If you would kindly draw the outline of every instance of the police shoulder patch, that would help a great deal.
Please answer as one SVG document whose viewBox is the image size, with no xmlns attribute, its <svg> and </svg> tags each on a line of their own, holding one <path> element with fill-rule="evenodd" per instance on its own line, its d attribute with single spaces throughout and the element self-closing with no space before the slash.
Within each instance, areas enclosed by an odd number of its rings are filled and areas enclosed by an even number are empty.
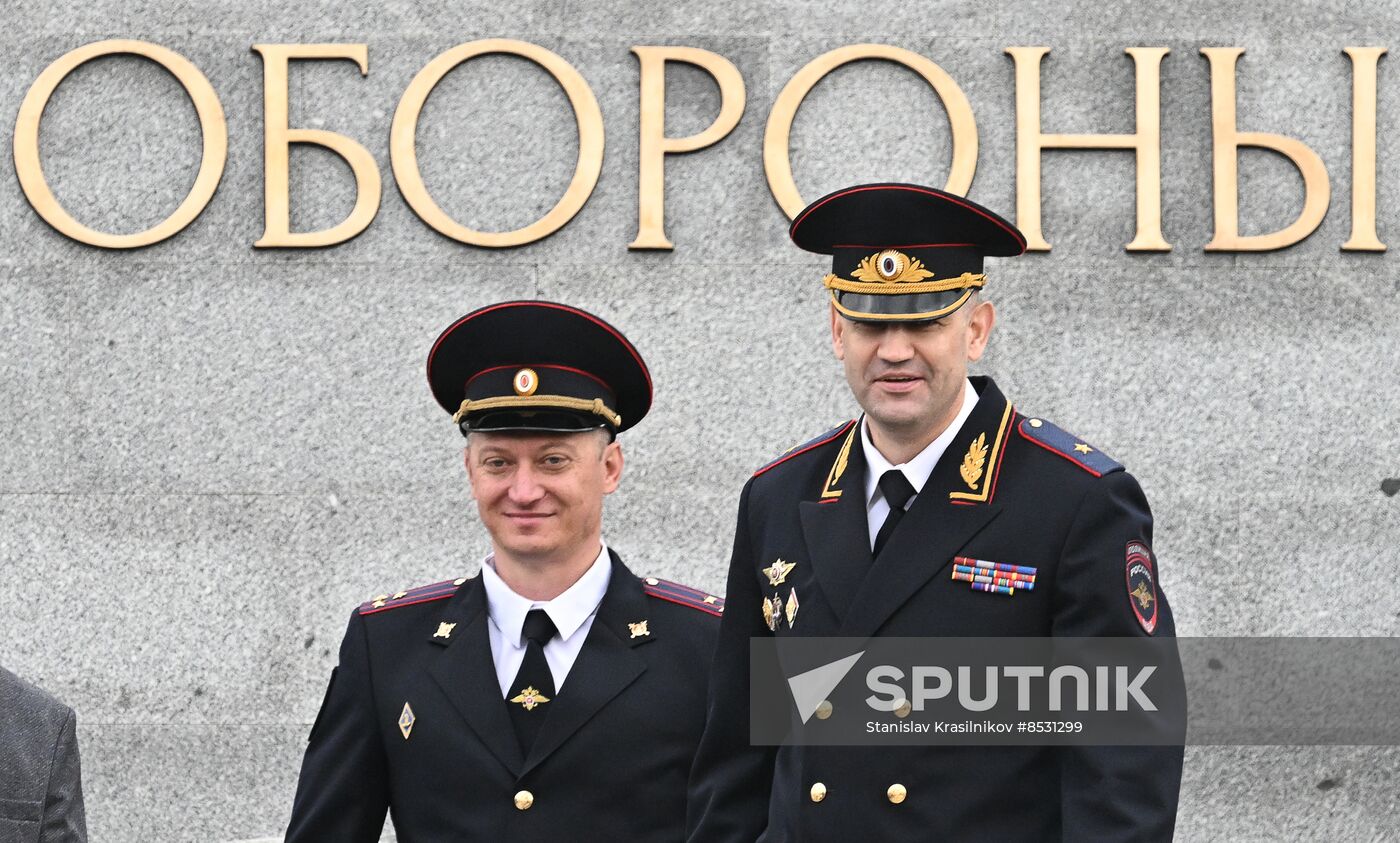
<svg viewBox="0 0 1400 843">
<path fill-rule="evenodd" d="M 1144 631 L 1150 636 L 1155 631 L 1158 615 L 1158 596 L 1150 550 L 1147 544 L 1141 541 L 1134 540 L 1127 544 L 1125 574 L 1129 602 L 1133 612 Z"/>
<path fill-rule="evenodd" d="M 390 594 L 380 594 L 361 604 L 358 610 L 360 615 L 369 615 L 405 606 L 447 598 L 452 596 L 468 578 L 464 577 L 400 591 Z"/>
<path fill-rule="evenodd" d="M 756 477 L 785 462 L 807 451 L 814 449 L 835 439 L 847 432 L 857 420 L 850 420 L 835 427 L 808 441 L 792 447 L 776 458 L 755 471 L 753 476 Z"/>
<path fill-rule="evenodd" d="M 644 592 L 649 596 L 697 609 L 715 616 L 721 616 L 723 612 L 724 598 L 682 584 L 653 577 L 641 578 Z"/>
<path fill-rule="evenodd" d="M 1017 427 L 1023 438 L 1068 460 L 1096 477 L 1125 469 L 1123 465 L 1077 437 L 1041 418 L 1024 418 Z"/>
</svg>

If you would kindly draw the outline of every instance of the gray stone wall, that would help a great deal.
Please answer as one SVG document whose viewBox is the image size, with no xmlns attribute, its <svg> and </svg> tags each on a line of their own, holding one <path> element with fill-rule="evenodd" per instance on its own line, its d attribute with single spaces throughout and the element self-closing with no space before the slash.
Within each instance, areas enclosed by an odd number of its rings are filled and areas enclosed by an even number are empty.
<svg viewBox="0 0 1400 843">
<path fill-rule="evenodd" d="M 1343 46 L 1400 46 L 1397 3 L 1066 3 L 885 2 L 428 4 L 92 3 L 13 1 L 0 34 L 0 153 L 10 161 L 13 119 L 32 79 L 63 52 L 111 36 L 155 41 L 190 58 L 216 87 L 229 121 L 229 165 L 210 207 L 178 237 L 134 253 L 91 249 L 56 234 L 29 207 L 8 164 L 0 181 L 0 661 L 75 706 L 94 841 L 225 841 L 277 836 L 287 819 L 302 749 L 350 610 L 369 595 L 472 572 L 488 544 L 466 492 L 458 435 L 430 398 L 421 370 L 431 339 L 457 315 L 504 297 L 545 297 L 592 309 L 624 330 L 649 360 L 658 387 L 653 415 L 624 438 L 628 473 L 606 511 L 606 536 L 638 570 L 721 590 L 738 490 L 754 466 L 857 411 L 829 351 L 820 259 L 791 247 L 762 173 L 763 126 L 779 89 L 809 59 L 845 43 L 893 43 L 934 59 L 960 84 L 975 110 L 982 149 L 972 198 L 1014 215 L 1014 82 L 1006 46 L 1051 46 L 1042 70 L 1045 131 L 1131 132 L 1134 79 L 1125 46 L 1170 46 L 1162 71 L 1164 230 L 1172 253 L 1125 254 L 1134 226 L 1133 160 L 1128 152 L 1047 152 L 1044 165 L 1044 233 L 1055 249 L 990 267 L 1000 323 L 982 366 L 1024 410 L 1052 418 L 1121 460 L 1141 479 L 1157 518 L 1156 550 L 1182 635 L 1392 635 L 1400 633 L 1400 588 L 1390 573 L 1400 536 L 1400 500 L 1385 479 L 1400 476 L 1396 367 L 1400 295 L 1393 256 L 1339 252 L 1349 232 L 1351 77 Z M 386 138 L 398 96 L 421 66 L 455 43 L 496 36 L 526 39 L 561 54 L 587 78 L 604 111 L 607 145 L 603 174 L 589 203 L 563 231 L 530 246 L 492 253 L 441 238 L 408 210 L 393 185 Z M 60 201 L 91 227 L 136 232 L 171 213 L 195 178 L 200 133 L 193 109 L 173 78 L 148 61 L 116 57 L 81 67 L 55 94 L 43 122 L 43 164 Z M 465 225 L 500 231 L 530 223 L 556 202 L 573 171 L 576 131 L 562 91 L 539 67 L 497 55 L 458 68 L 428 100 L 417 137 L 425 181 L 443 208 Z M 1188 750 L 1179 840 L 1381 839 L 1397 833 L 1394 748 L 1200 748 Z M 252 43 L 367 42 L 368 77 L 344 60 L 293 66 L 291 124 L 346 133 L 374 153 L 386 183 L 380 215 L 361 237 L 330 250 L 265 252 L 250 247 L 262 230 L 262 71 Z M 834 72 L 809 96 L 793 127 L 793 169 L 806 199 L 857 181 L 943 182 L 949 164 L 948 125 L 930 88 L 896 65 L 866 61 Z M 1298 136 L 1324 157 L 1332 179 L 1331 213 L 1303 244 L 1269 254 L 1212 254 L 1210 88 L 1202 46 L 1240 46 L 1239 127 Z M 721 145 L 667 162 L 669 253 L 628 253 L 636 227 L 638 68 L 628 49 L 646 43 L 706 47 L 736 63 L 749 89 L 743 121 Z M 1285 226 L 1301 207 L 1301 180 L 1284 158 L 1255 150 L 1241 154 L 1241 231 L 1256 234 Z M 348 170 L 328 152 L 293 151 L 293 229 L 338 223 L 354 202 Z M 1400 238 L 1394 144 L 1400 94 L 1387 58 L 1380 66 L 1380 238 Z M 668 84 L 670 135 L 696 133 L 718 112 L 718 90 L 700 71 L 673 65 Z"/>
</svg>

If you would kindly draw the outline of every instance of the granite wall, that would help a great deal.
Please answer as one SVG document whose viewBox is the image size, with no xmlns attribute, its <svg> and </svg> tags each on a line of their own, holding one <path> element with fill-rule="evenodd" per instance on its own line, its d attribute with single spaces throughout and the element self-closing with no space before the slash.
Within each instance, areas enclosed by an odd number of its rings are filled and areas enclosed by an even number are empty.
<svg viewBox="0 0 1400 843">
<path fill-rule="evenodd" d="M 897 45 L 932 58 L 959 83 L 974 108 L 982 151 L 971 198 L 1015 214 L 1014 76 L 1006 46 L 1050 46 L 1041 81 L 1046 132 L 1131 132 L 1134 78 L 1124 47 L 1162 45 L 1163 217 L 1170 253 L 1133 254 L 1134 162 L 1126 151 L 1046 152 L 1043 228 L 1054 249 L 990 267 L 1000 324 L 981 366 L 1024 410 L 1059 421 L 1125 463 L 1141 480 L 1155 511 L 1161 578 L 1185 635 L 1392 635 L 1400 633 L 1400 582 L 1389 575 L 1400 536 L 1397 358 L 1400 293 L 1393 256 L 1339 251 L 1350 230 L 1351 70 L 1343 46 L 1399 46 L 1400 3 L 1147 3 L 789 2 L 385 3 L 82 3 L 11 0 L 0 36 L 0 146 L 8 161 L 18 104 L 41 69 L 74 47 L 113 36 L 149 40 L 184 54 L 211 80 L 229 120 L 229 161 L 216 197 L 187 230 L 154 247 L 122 253 L 83 246 L 53 231 L 28 205 L 9 165 L 0 174 L 0 661 L 77 708 L 94 841 L 233 841 L 276 836 L 286 822 L 302 749 L 350 610 L 369 595 L 472 572 L 488 544 L 466 493 L 458 435 L 431 399 L 421 371 L 430 342 L 455 316 L 505 297 L 544 297 L 590 308 L 626 331 L 650 362 L 658 389 L 653 414 L 625 438 L 628 474 L 606 510 L 606 537 L 638 570 L 721 590 L 738 490 L 754 466 L 856 412 L 828 346 L 821 259 L 793 248 L 762 171 L 763 126 L 779 89 L 809 60 L 834 47 L 867 41 Z M 401 92 L 421 66 L 450 46 L 483 37 L 515 37 L 552 49 L 580 70 L 601 103 L 607 142 L 602 176 L 587 206 L 555 236 L 511 251 L 473 249 L 435 234 L 401 200 L 389 168 L 388 129 Z M 109 58 L 80 67 L 55 93 L 43 121 L 42 162 L 58 199 L 90 227 L 139 231 L 171 213 L 194 181 L 201 136 L 193 108 L 171 75 L 141 58 Z M 472 228 L 507 230 L 532 222 L 557 201 L 573 172 L 577 136 L 564 93 L 546 73 L 521 59 L 492 55 L 456 69 L 424 108 L 417 144 L 426 183 L 445 211 Z M 1190 748 L 1178 827 L 1179 840 L 1384 839 L 1400 827 L 1394 748 Z M 386 187 L 377 220 L 356 240 L 325 250 L 255 251 L 262 228 L 262 68 L 253 43 L 367 42 L 369 75 L 345 61 L 296 63 L 291 76 L 292 123 L 353 136 L 377 157 Z M 792 167 L 806 199 L 861 180 L 942 183 L 949 168 L 949 128 L 934 93 L 910 71 L 880 61 L 844 66 L 814 89 L 793 124 Z M 1332 210 L 1303 243 L 1272 253 L 1204 253 L 1212 229 L 1210 87 L 1202 46 L 1240 46 L 1239 127 L 1296 136 L 1322 155 L 1332 180 Z M 667 160 L 667 228 L 674 252 L 628 252 L 637 225 L 638 71 L 633 45 L 696 45 L 731 59 L 749 93 L 741 124 L 717 147 Z M 1302 207 L 1302 180 L 1283 157 L 1249 150 L 1240 155 L 1241 231 L 1281 229 Z M 332 154 L 305 146 L 292 152 L 293 229 L 332 226 L 354 203 L 350 171 Z M 1386 59 L 1380 65 L 1380 239 L 1399 238 L 1400 182 L 1390 140 L 1400 128 L 1400 91 Z M 669 135 L 696 133 L 718 112 L 718 89 L 701 71 L 673 64 L 667 83 Z"/>
</svg>

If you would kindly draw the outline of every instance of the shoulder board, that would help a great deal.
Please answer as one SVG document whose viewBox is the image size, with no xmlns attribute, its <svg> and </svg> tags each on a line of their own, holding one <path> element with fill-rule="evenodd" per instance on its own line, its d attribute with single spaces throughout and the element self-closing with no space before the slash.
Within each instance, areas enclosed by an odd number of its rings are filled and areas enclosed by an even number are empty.
<svg viewBox="0 0 1400 843">
<path fill-rule="evenodd" d="M 468 578 L 464 577 L 388 594 L 379 594 L 362 604 L 358 610 L 360 615 L 368 615 L 416 604 L 451 597 Z"/>
<path fill-rule="evenodd" d="M 1096 477 L 1125 469 L 1123 465 L 1077 437 L 1041 418 L 1025 418 L 1018 425 L 1019 434 L 1027 440 L 1068 460 Z"/>
<path fill-rule="evenodd" d="M 701 590 L 677 583 L 652 577 L 641 578 L 644 592 L 649 596 L 697 609 L 715 616 L 722 616 L 725 599 Z"/>
<path fill-rule="evenodd" d="M 776 458 L 755 471 L 753 476 L 757 477 L 782 463 L 810 450 L 814 449 L 835 439 L 847 432 L 856 420 L 850 420 L 804 443 L 792 447 Z"/>
</svg>

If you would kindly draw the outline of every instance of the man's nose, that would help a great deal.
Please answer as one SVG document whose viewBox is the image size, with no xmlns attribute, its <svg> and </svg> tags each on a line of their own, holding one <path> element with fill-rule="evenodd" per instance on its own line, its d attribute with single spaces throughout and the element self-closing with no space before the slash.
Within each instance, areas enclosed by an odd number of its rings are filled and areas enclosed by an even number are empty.
<svg viewBox="0 0 1400 843">
<path fill-rule="evenodd" d="M 536 502 L 544 496 L 544 488 L 539 482 L 532 467 L 527 464 L 521 464 L 514 473 L 508 492 L 511 501 L 517 504 L 526 505 Z"/>
<path fill-rule="evenodd" d="M 877 354 L 882 361 L 890 363 L 898 363 L 906 361 L 913 357 L 913 346 L 908 332 L 902 326 L 891 326 L 882 333 L 877 350 Z"/>
</svg>

